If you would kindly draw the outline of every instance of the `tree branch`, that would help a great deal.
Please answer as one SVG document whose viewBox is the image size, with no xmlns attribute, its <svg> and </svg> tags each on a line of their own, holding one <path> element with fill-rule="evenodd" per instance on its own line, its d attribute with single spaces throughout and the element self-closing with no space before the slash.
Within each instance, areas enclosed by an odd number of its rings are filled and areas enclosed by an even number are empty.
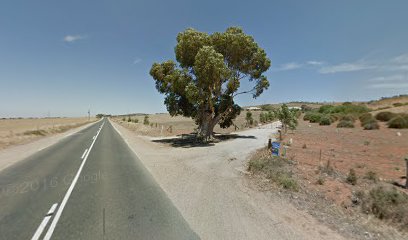
<svg viewBox="0 0 408 240">
<path fill-rule="evenodd" d="M 245 91 L 234 94 L 232 97 L 236 97 L 237 95 L 250 93 L 256 90 L 255 86 L 254 88 L 248 91 Z"/>
</svg>

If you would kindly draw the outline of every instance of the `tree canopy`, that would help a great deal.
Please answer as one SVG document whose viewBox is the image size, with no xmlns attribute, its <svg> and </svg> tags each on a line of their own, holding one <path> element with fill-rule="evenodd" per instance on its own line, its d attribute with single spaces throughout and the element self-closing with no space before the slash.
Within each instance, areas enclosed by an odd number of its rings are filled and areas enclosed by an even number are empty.
<svg viewBox="0 0 408 240">
<path fill-rule="evenodd" d="M 157 90 L 165 96 L 165 104 L 169 113 L 173 116 L 180 115 L 193 118 L 198 126 L 198 134 L 206 140 L 213 135 L 213 128 L 217 123 L 223 128 L 228 128 L 239 113 L 241 109 L 234 101 L 234 97 L 240 94 L 249 93 L 255 98 L 262 94 L 269 86 L 269 82 L 264 74 L 269 68 L 271 63 L 263 49 L 259 47 L 252 37 L 244 33 L 242 29 L 237 27 L 230 27 L 224 32 L 206 33 L 190 28 L 178 34 L 175 53 L 178 64 L 171 60 L 160 63 L 154 63 L 151 68 L 150 74 L 155 81 Z M 253 83 L 253 88 L 242 92 L 238 92 L 242 80 L 248 80 Z"/>
</svg>

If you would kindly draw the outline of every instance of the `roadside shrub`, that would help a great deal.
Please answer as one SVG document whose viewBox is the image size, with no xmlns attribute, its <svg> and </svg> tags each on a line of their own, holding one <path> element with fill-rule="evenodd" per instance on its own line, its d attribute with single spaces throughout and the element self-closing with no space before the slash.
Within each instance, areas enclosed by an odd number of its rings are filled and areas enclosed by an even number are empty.
<svg viewBox="0 0 408 240">
<path fill-rule="evenodd" d="M 399 129 L 408 128 L 408 115 L 404 115 L 400 114 L 393 118 L 388 122 L 388 127 L 391 128 L 395 128 Z"/>
<path fill-rule="evenodd" d="M 349 173 L 346 180 L 347 180 L 348 183 L 352 185 L 356 185 L 357 183 L 357 177 L 356 173 L 354 169 L 350 169 L 349 172 Z"/>
<path fill-rule="evenodd" d="M 317 184 L 322 185 L 324 185 L 325 181 L 325 178 L 323 176 L 319 176 L 318 181 L 317 179 Z"/>
<path fill-rule="evenodd" d="M 296 180 L 292 176 L 292 172 L 290 167 L 291 161 L 280 157 L 272 157 L 270 151 L 263 149 L 264 150 L 257 151 L 251 158 L 248 165 L 248 170 L 254 173 L 260 173 L 268 179 L 280 186 L 284 188 L 289 190 L 296 191 L 300 188 Z"/>
<path fill-rule="evenodd" d="M 364 124 L 363 126 L 364 130 L 378 130 L 380 127 L 378 123 L 374 118 L 373 120 L 375 121 L 369 121 L 365 123 Z"/>
<path fill-rule="evenodd" d="M 337 128 L 354 128 L 354 126 L 353 122 L 349 121 L 342 120 L 337 124 Z"/>
<path fill-rule="evenodd" d="M 284 188 L 289 190 L 298 191 L 299 187 L 299 186 L 295 179 L 294 179 L 290 176 L 286 174 L 283 174 L 279 176 L 278 181 L 277 181 L 279 185 L 280 185 Z"/>
<path fill-rule="evenodd" d="M 397 103 L 393 103 L 393 106 L 396 107 L 402 106 L 405 104 L 398 102 Z"/>
<path fill-rule="evenodd" d="M 326 116 L 323 116 L 320 118 L 319 125 L 331 125 L 332 122 L 329 116 L 325 115 Z"/>
<path fill-rule="evenodd" d="M 355 117 L 349 114 L 350 115 L 344 115 L 339 119 L 342 121 L 346 121 L 353 122 L 357 119 Z"/>
<path fill-rule="evenodd" d="M 47 132 L 44 130 L 29 130 L 27 131 L 26 131 L 22 134 L 25 135 L 34 135 L 41 136 L 45 136 Z"/>
<path fill-rule="evenodd" d="M 145 115 L 144 118 L 143 124 L 145 125 L 149 125 L 150 124 L 149 120 L 149 116 L 147 115 Z"/>
<path fill-rule="evenodd" d="M 383 111 L 385 112 L 381 112 L 377 114 L 376 114 L 375 118 L 380 121 L 387 122 L 396 116 L 396 114 L 388 111 Z"/>
<path fill-rule="evenodd" d="M 372 171 L 368 171 L 364 177 L 366 179 L 371 180 L 375 182 L 379 181 L 378 180 L 378 177 L 376 173 Z"/>
<path fill-rule="evenodd" d="M 305 114 L 304 119 L 305 120 L 310 122 L 311 123 L 316 123 L 320 122 L 321 118 L 322 118 L 322 114 L 315 112 L 309 112 Z"/>
<path fill-rule="evenodd" d="M 408 229 L 408 196 L 404 193 L 398 190 L 394 187 L 377 186 L 369 191 L 368 193 L 364 193 L 360 194 L 359 198 L 361 198 L 363 212 L 372 214 L 378 218 L 386 220 L 390 220 L 406 230 Z"/>
<path fill-rule="evenodd" d="M 373 119 L 373 117 L 371 113 L 365 113 L 361 115 L 360 114 L 359 119 L 361 122 L 362 123 L 366 122 L 372 119 Z"/>
</svg>

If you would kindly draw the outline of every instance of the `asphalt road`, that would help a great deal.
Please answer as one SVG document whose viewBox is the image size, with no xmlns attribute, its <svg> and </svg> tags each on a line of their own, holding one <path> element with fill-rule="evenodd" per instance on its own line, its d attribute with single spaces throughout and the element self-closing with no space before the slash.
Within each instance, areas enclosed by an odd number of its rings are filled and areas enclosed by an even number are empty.
<svg viewBox="0 0 408 240">
<path fill-rule="evenodd" d="M 40 151 L 18 163 L 0 172 L 0 239 L 4 240 L 37 239 L 147 239 L 151 240 L 158 239 L 199 239 L 163 191 L 106 118 L 83 130 L 63 139 L 56 144 Z"/>
</svg>

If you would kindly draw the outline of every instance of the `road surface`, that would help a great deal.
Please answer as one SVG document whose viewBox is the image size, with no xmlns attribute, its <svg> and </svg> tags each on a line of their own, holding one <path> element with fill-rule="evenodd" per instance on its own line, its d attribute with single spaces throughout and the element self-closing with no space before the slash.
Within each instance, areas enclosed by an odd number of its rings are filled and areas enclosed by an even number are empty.
<svg viewBox="0 0 408 240">
<path fill-rule="evenodd" d="M 0 172 L 0 239 L 99 239 L 179 239 L 199 239 L 163 191 L 106 118 L 89 127 L 61 140 L 56 144 L 44 149 L 16 164 Z"/>
</svg>

